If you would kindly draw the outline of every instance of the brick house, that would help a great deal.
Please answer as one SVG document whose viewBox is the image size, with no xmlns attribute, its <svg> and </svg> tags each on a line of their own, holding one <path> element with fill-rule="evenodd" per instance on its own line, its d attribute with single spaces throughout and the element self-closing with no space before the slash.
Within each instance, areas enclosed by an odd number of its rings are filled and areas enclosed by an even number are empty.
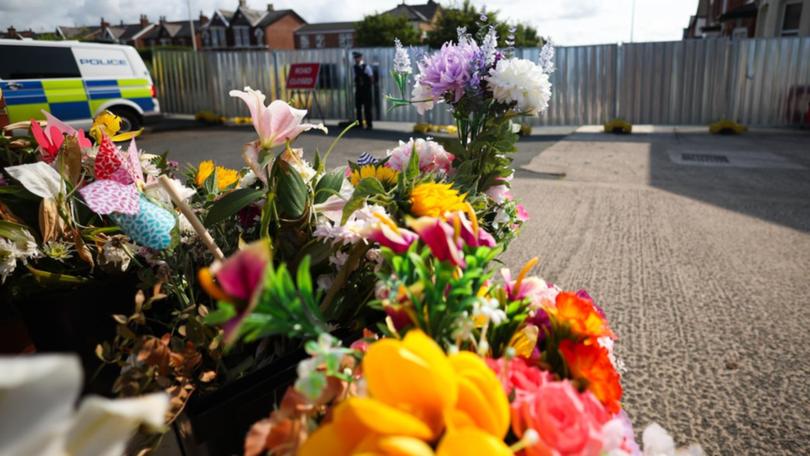
<svg viewBox="0 0 810 456">
<path fill-rule="evenodd" d="M 427 37 L 427 33 L 434 29 L 442 12 L 441 6 L 433 0 L 428 0 L 426 4 L 411 5 L 405 4 L 404 0 L 394 8 L 381 14 L 405 17 L 416 29 L 420 31 L 420 36 L 423 41 Z"/>
<path fill-rule="evenodd" d="M 292 9 L 275 10 L 272 4 L 268 4 L 266 10 L 256 10 L 246 6 L 245 0 L 240 0 L 238 8 L 232 12 L 221 10 L 215 11 L 210 21 L 202 30 L 202 39 L 203 47 L 212 49 L 223 48 L 259 48 L 282 49 L 295 49 L 294 32 L 307 23 Z"/>
<path fill-rule="evenodd" d="M 357 22 L 330 22 L 326 23 L 307 24 L 298 29 L 295 33 L 295 44 L 297 49 L 326 48 L 345 48 L 354 46 Z"/>
<path fill-rule="evenodd" d="M 160 17 L 159 22 L 137 37 L 138 42 L 144 47 L 167 46 L 193 47 L 192 38 L 196 41 L 197 48 L 202 47 L 201 29 L 209 22 L 208 18 L 201 13 L 199 18 L 193 21 L 193 34 L 192 29 L 191 21 L 187 20 L 175 21 L 167 21 L 165 17 Z"/>
<path fill-rule="evenodd" d="M 736 38 L 795 36 L 810 36 L 810 0 L 700 0 L 695 15 L 691 16 L 689 24 L 684 30 L 684 39 L 726 36 Z"/>
</svg>

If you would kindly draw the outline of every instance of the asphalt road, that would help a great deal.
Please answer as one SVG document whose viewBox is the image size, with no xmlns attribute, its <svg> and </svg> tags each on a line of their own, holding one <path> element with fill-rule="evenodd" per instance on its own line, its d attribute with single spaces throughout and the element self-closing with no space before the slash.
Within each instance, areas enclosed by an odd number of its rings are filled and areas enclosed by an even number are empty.
<svg viewBox="0 0 810 456">
<path fill-rule="evenodd" d="M 566 289 L 586 289 L 605 309 L 620 339 L 616 349 L 626 365 L 624 405 L 639 430 L 653 420 L 670 430 L 680 444 L 700 443 L 709 454 L 747 455 L 810 454 L 810 345 L 807 341 L 810 311 L 810 135 L 803 133 L 751 133 L 736 138 L 677 132 L 619 137 L 579 133 L 567 137 L 537 136 L 520 141 L 513 189 L 532 217 L 502 260 L 514 269 L 533 256 L 541 258 L 537 273 Z M 228 166 L 240 166 L 240 145 L 255 138 L 252 130 L 204 129 L 149 134 L 138 143 L 150 153 L 171 149 L 173 159 L 192 162 L 210 158 Z M 367 151 L 380 156 L 399 139 L 408 139 L 409 133 L 389 131 L 351 132 L 330 157 L 332 167 Z M 296 142 L 311 157 L 312 148 L 327 149 L 336 131 L 327 136 L 308 132 Z"/>
</svg>

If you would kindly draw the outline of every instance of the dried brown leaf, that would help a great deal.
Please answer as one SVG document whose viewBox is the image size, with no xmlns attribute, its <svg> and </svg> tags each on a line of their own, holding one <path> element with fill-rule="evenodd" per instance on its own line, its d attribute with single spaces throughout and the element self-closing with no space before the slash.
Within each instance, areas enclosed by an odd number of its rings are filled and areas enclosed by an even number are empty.
<svg viewBox="0 0 810 456">
<path fill-rule="evenodd" d="M 92 253 L 83 240 L 78 230 L 74 230 L 73 235 L 75 247 L 78 255 L 80 259 L 89 265 L 92 269 L 95 265 Z"/>
<path fill-rule="evenodd" d="M 0 201 L 0 220 L 3 220 L 22 225 L 25 225 L 25 223 L 15 215 L 13 213 L 6 204 Z"/>
<path fill-rule="evenodd" d="M 39 218 L 40 232 L 42 237 L 43 243 L 46 243 L 57 238 L 58 232 L 58 226 L 60 219 L 56 202 L 53 198 L 45 198 L 40 202 L 39 213 Z"/>
<path fill-rule="evenodd" d="M 82 165 L 81 161 L 82 153 L 81 149 L 75 136 L 66 137 L 59 155 L 58 168 L 67 181 L 71 182 L 74 186 L 77 185 L 81 177 L 82 169 Z"/>
<path fill-rule="evenodd" d="M 146 338 L 137 354 L 136 359 L 145 364 L 155 367 L 160 375 L 164 376 L 168 374 L 171 360 L 170 358 L 171 352 L 168 346 L 168 341 L 164 339 L 159 339 L 150 336 Z"/>
</svg>

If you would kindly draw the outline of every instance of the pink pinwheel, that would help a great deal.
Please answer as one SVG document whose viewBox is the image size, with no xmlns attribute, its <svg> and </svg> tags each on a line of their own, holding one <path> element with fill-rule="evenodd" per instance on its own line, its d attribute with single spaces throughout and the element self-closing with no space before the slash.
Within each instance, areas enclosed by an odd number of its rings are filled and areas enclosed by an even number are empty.
<svg viewBox="0 0 810 456">
<path fill-rule="evenodd" d="M 125 214 L 137 214 L 139 210 L 139 193 L 134 183 L 140 170 L 139 161 L 137 169 L 132 169 L 132 160 L 128 158 L 125 162 L 120 156 L 117 148 L 108 137 L 104 136 L 99 145 L 99 150 L 94 162 L 95 181 L 79 189 L 79 192 L 90 209 L 98 214 L 107 215 L 115 212 Z M 137 149 L 132 141 L 128 156 L 134 151 L 137 157 Z"/>
<path fill-rule="evenodd" d="M 218 300 L 229 302 L 237 306 L 237 315 L 223 325 L 224 337 L 227 343 L 233 342 L 238 334 L 238 329 L 244 319 L 254 308 L 261 290 L 266 268 L 270 261 L 270 247 L 265 239 L 252 243 L 222 262 L 216 262 L 209 268 L 204 268 L 199 271 L 198 276 L 200 284 L 209 295 Z"/>
<path fill-rule="evenodd" d="M 400 254 L 406 252 L 412 243 L 416 241 L 419 237 L 416 233 L 406 229 L 400 228 L 389 218 L 383 214 L 375 213 L 373 215 L 380 221 L 376 225 L 372 226 L 364 233 L 364 237 L 381 245 L 392 249 L 395 253 Z"/>
<path fill-rule="evenodd" d="M 47 120 L 47 124 L 45 130 L 41 127 L 38 121 L 31 119 L 31 127 L 32 133 L 40 148 L 42 154 L 43 162 L 50 163 L 54 161 L 64 141 L 64 135 L 76 135 L 80 147 L 84 149 L 92 147 L 92 143 L 85 137 L 83 130 L 77 130 L 61 121 L 46 111 L 42 110 Z"/>
<path fill-rule="evenodd" d="M 229 92 L 229 96 L 241 98 L 249 108 L 254 127 L 259 137 L 259 145 L 263 148 L 267 149 L 281 145 L 296 138 L 301 133 L 313 129 L 320 129 L 325 133 L 329 132 L 323 124 L 312 124 L 302 123 L 307 111 L 292 108 L 285 102 L 281 100 L 275 100 L 268 106 L 264 106 L 266 96 L 260 91 L 254 90 L 249 87 L 245 87 L 245 91 L 233 90 Z"/>
<path fill-rule="evenodd" d="M 465 267 L 466 263 L 464 257 L 461 239 L 456 237 L 453 226 L 452 226 L 438 218 L 430 217 L 422 217 L 409 221 L 409 226 L 418 234 L 421 239 L 430 249 L 432 254 L 441 261 L 449 261 L 453 264 L 460 267 Z"/>
</svg>

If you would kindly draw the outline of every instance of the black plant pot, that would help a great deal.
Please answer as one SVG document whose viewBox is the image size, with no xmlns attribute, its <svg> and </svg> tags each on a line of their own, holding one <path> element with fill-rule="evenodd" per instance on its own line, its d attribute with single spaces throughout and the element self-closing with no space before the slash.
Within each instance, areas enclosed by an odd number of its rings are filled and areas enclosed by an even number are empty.
<svg viewBox="0 0 810 456">
<path fill-rule="evenodd" d="M 297 348 L 278 358 L 267 365 L 206 395 L 194 395 L 186 407 L 183 419 L 190 425 L 191 435 L 178 435 L 185 455 L 243 455 L 245 437 L 251 426 L 256 422 L 267 417 L 280 402 L 288 388 L 293 385 L 297 377 L 296 370 L 298 363 L 309 355 L 301 348 Z M 342 341 L 344 346 L 348 346 L 356 340 L 362 337 L 362 331 L 338 330 L 332 334 Z"/>
<path fill-rule="evenodd" d="M 280 357 L 269 364 L 230 383 L 209 394 L 192 396 L 185 409 L 184 418 L 190 425 L 191 435 L 181 436 L 184 448 L 184 454 L 230 455 L 243 453 L 245 437 L 249 429 L 255 422 L 267 417 L 282 398 L 287 388 L 293 384 L 296 378 L 296 367 L 307 355 L 303 349 L 297 349 Z"/>
<path fill-rule="evenodd" d="M 112 385 L 117 375 L 116 369 L 102 369 L 103 363 L 95 354 L 96 346 L 102 342 L 112 340 L 116 333 L 116 324 L 112 317 L 113 313 L 128 315 L 132 312 L 137 280 L 134 276 L 124 275 L 90 283 L 67 289 L 54 289 L 25 287 L 26 294 L 5 294 L 3 298 L 6 313 L 17 315 L 24 325 L 35 351 L 39 353 L 75 353 L 80 357 L 85 375 L 84 393 L 90 393 L 111 396 Z"/>
</svg>

